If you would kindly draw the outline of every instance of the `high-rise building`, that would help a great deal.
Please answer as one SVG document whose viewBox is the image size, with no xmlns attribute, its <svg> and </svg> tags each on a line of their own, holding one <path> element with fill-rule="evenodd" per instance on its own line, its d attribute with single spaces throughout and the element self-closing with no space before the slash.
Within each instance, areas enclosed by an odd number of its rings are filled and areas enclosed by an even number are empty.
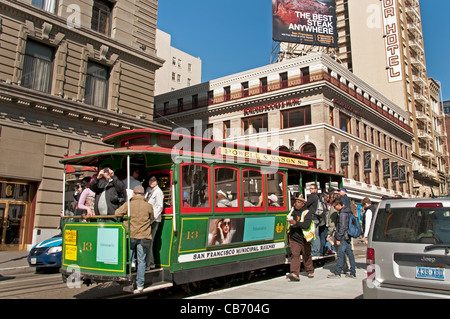
<svg viewBox="0 0 450 319">
<path fill-rule="evenodd" d="M 0 1 L 0 231 L 0 249 L 23 249 L 58 232 L 63 195 L 63 166 L 58 161 L 66 154 L 85 153 L 104 148 L 101 141 L 103 137 L 126 129 L 147 128 L 168 129 L 152 122 L 155 71 L 165 62 L 155 54 L 156 21 L 158 4 L 156 0 L 119 1 L 97 0 L 88 1 L 46 0 Z M 67 171 L 74 173 L 66 179 L 69 183 L 65 191 L 66 200 L 71 203 L 75 182 L 78 178 L 95 173 L 83 167 L 67 167 Z"/>
<path fill-rule="evenodd" d="M 444 118 L 440 105 L 440 83 L 427 77 L 423 34 L 419 0 L 336 0 L 336 14 L 338 38 L 338 48 L 333 48 L 281 43 L 281 59 L 305 54 L 306 52 L 321 51 L 327 53 L 371 86 L 409 113 L 409 122 L 414 132 L 412 155 L 415 195 L 420 196 L 428 196 L 448 193 L 445 164 L 448 156 Z"/>
<path fill-rule="evenodd" d="M 191 55 L 181 50 L 176 48 L 171 45 L 171 35 L 158 29 L 156 30 L 156 48 L 158 56 L 166 61 L 162 67 L 156 71 L 155 91 L 155 95 L 161 94 L 201 83 L 202 62 L 200 58 Z"/>
</svg>

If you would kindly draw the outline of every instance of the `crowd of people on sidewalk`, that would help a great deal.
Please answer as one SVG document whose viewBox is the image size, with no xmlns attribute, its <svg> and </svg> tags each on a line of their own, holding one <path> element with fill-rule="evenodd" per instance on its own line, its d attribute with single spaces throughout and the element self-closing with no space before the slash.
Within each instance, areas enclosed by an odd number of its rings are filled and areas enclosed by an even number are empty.
<svg viewBox="0 0 450 319">
<path fill-rule="evenodd" d="M 353 239 L 359 239 L 367 243 L 367 238 L 375 208 L 370 199 L 366 197 L 361 201 L 361 215 L 362 225 L 357 224 L 361 231 L 356 235 L 349 235 L 349 227 L 351 216 L 357 215 L 356 206 L 350 199 L 345 188 L 341 188 L 337 190 L 331 189 L 326 193 L 318 193 L 318 188 L 316 184 L 310 184 L 310 193 L 306 201 L 301 194 L 295 198 L 291 211 L 288 216 L 289 230 L 289 243 L 291 254 L 290 272 L 286 278 L 292 281 L 300 281 L 300 275 L 301 260 L 308 278 L 314 278 L 313 257 L 327 256 L 332 254 L 337 256 L 337 263 L 335 269 L 327 278 L 334 279 L 340 278 L 343 272 L 347 278 L 356 278 L 355 258 L 353 252 Z M 348 268 L 347 259 L 350 266 Z"/>
</svg>

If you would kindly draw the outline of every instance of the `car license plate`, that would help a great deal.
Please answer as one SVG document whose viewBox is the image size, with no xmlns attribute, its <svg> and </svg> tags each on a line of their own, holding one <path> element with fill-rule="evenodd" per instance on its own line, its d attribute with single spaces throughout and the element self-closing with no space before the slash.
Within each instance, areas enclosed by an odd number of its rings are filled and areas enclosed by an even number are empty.
<svg viewBox="0 0 450 319">
<path fill-rule="evenodd" d="M 31 258 L 30 261 L 31 264 L 33 265 L 37 263 L 37 259 L 35 258 Z"/>
<path fill-rule="evenodd" d="M 417 266 L 416 269 L 416 278 L 425 279 L 441 280 L 445 280 L 445 268 L 441 268 L 427 267 Z"/>
</svg>

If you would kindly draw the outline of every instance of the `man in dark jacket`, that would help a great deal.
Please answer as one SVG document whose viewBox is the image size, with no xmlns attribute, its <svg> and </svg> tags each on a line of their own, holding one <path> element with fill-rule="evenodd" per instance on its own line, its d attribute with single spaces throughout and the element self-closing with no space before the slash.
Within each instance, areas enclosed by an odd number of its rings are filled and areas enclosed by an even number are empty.
<svg viewBox="0 0 450 319">
<path fill-rule="evenodd" d="M 300 261 L 300 255 L 302 255 L 304 266 L 309 278 L 314 278 L 314 270 L 311 253 L 311 244 L 305 240 L 303 233 L 303 229 L 307 229 L 311 226 L 312 220 L 312 213 L 306 209 L 305 203 L 306 202 L 301 195 L 295 200 L 291 218 L 287 220 L 290 224 L 290 247 L 292 255 L 291 258 L 290 272 L 286 277 L 292 281 L 299 281 L 300 279 L 299 275 L 301 262 Z"/>
<path fill-rule="evenodd" d="M 95 194 L 95 200 L 94 209 L 96 215 L 114 215 L 115 211 L 121 204 L 125 197 L 125 192 L 126 188 L 122 181 L 118 179 L 114 172 L 111 168 L 105 168 L 99 171 L 98 176 L 94 178 L 89 187 Z"/>
<path fill-rule="evenodd" d="M 347 274 L 346 277 L 351 278 L 356 278 L 356 268 L 354 255 L 352 249 L 351 243 L 351 239 L 347 233 L 350 217 L 351 211 L 350 207 L 344 206 L 344 205 L 341 199 L 336 199 L 333 203 L 334 208 L 339 212 L 338 222 L 336 228 L 335 239 L 338 246 L 337 260 L 337 264 L 335 270 L 333 274 L 328 275 L 328 278 L 336 279 L 340 277 L 345 261 L 345 256 L 346 254 L 350 262 L 350 274 Z"/>
</svg>

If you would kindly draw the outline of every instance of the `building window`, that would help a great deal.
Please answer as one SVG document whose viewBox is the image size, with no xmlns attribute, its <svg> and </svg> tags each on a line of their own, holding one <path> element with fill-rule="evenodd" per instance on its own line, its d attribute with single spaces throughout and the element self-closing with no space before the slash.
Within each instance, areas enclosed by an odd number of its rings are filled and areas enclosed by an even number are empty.
<svg viewBox="0 0 450 319">
<path fill-rule="evenodd" d="M 166 115 L 169 113 L 169 102 L 164 102 L 163 109 L 163 114 Z"/>
<path fill-rule="evenodd" d="M 263 93 L 268 92 L 268 86 L 267 77 L 263 77 L 265 78 L 260 78 L 260 93 Z"/>
<path fill-rule="evenodd" d="M 230 137 L 231 135 L 231 125 L 230 121 L 225 121 L 223 125 L 223 138 L 225 139 Z"/>
<path fill-rule="evenodd" d="M 315 158 L 317 153 L 315 145 L 311 143 L 308 143 L 303 146 L 302 145 L 301 151 L 300 149 L 302 155 L 311 157 Z"/>
<path fill-rule="evenodd" d="M 286 72 L 280 74 L 280 80 L 281 88 L 287 88 L 288 86 L 288 73 Z"/>
<path fill-rule="evenodd" d="M 189 77 L 187 80 L 187 86 L 191 86 L 191 80 Z"/>
<path fill-rule="evenodd" d="M 346 132 L 351 134 L 351 118 L 348 116 L 342 113 L 341 112 L 339 116 L 340 122 L 340 126 L 341 130 L 345 131 Z"/>
<path fill-rule="evenodd" d="M 380 187 L 380 170 L 381 172 L 380 167 L 381 165 L 379 161 L 376 161 L 375 165 L 374 182 L 376 186 Z"/>
<path fill-rule="evenodd" d="M 172 59 L 172 65 L 175 66 L 176 66 L 176 59 L 174 56 Z"/>
<path fill-rule="evenodd" d="M 177 83 L 181 83 L 181 75 L 179 74 L 177 74 Z"/>
<path fill-rule="evenodd" d="M 268 130 L 268 117 L 267 113 L 262 115 L 256 116 L 242 119 L 242 122 L 243 134 L 246 135 L 263 132 L 267 132 Z"/>
<path fill-rule="evenodd" d="M 196 95 L 192 95 L 192 107 L 195 108 L 199 106 L 198 101 L 198 94 L 194 94 Z"/>
<path fill-rule="evenodd" d="M 229 86 L 225 87 L 224 88 L 224 101 L 228 101 L 231 100 L 231 87 Z"/>
<path fill-rule="evenodd" d="M 85 92 L 85 103 L 88 104 L 103 108 L 107 107 L 108 82 L 109 80 L 109 68 L 100 64 L 94 62 L 88 61 L 86 81 Z"/>
<path fill-rule="evenodd" d="M 111 19 L 111 9 L 112 5 L 107 2 L 98 0 L 94 0 L 91 23 L 91 29 L 103 34 L 109 35 L 110 31 Z"/>
<path fill-rule="evenodd" d="M 249 83 L 247 82 L 243 82 L 242 84 L 241 82 L 242 97 L 248 97 L 249 95 Z"/>
<path fill-rule="evenodd" d="M 336 172 L 336 148 L 332 145 L 330 145 L 329 152 L 329 159 L 330 169 L 331 171 Z"/>
<path fill-rule="evenodd" d="M 332 126 L 334 126 L 334 109 L 333 107 L 329 107 L 329 124 Z"/>
<path fill-rule="evenodd" d="M 183 110 L 183 98 L 179 98 L 177 102 L 177 108 L 178 112 L 182 112 Z"/>
<path fill-rule="evenodd" d="M 176 79 L 176 73 L 174 72 L 172 72 L 172 81 L 175 81 Z"/>
<path fill-rule="evenodd" d="M 192 64 L 190 63 L 188 63 L 188 72 L 192 72 Z"/>
<path fill-rule="evenodd" d="M 281 112 L 282 121 L 282 129 L 307 125 L 311 125 L 311 108 L 310 106 L 306 106 L 304 107 L 286 110 Z"/>
<path fill-rule="evenodd" d="M 52 77 L 53 72 L 54 50 L 53 48 L 31 40 L 28 40 L 25 51 L 23 71 L 21 80 L 21 84 L 23 87 L 39 91 L 46 93 L 50 93 L 51 89 Z"/>
<path fill-rule="evenodd" d="M 356 181 L 360 181 L 360 163 L 360 157 L 358 153 L 356 153 L 354 159 L 354 180 Z"/>
<path fill-rule="evenodd" d="M 51 13 L 54 13 L 55 11 L 56 4 L 56 0 L 32 0 L 32 5 Z"/>
</svg>

